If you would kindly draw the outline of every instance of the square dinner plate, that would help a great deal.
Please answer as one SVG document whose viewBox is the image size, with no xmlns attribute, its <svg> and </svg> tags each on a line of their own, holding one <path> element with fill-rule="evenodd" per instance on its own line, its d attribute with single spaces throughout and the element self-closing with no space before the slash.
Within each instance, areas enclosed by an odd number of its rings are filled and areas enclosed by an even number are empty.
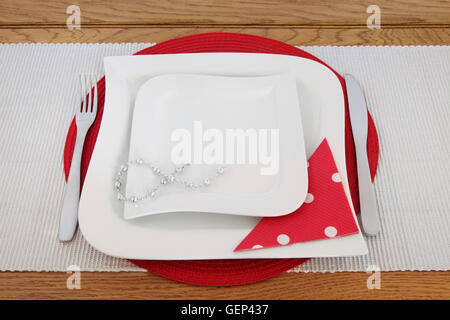
<svg viewBox="0 0 450 320">
<path fill-rule="evenodd" d="M 295 77 L 291 74 L 255 77 L 231 77 L 189 74 L 168 74 L 152 78 L 142 85 L 137 93 L 133 115 L 130 142 L 129 163 L 141 159 L 157 167 L 167 175 L 183 163 L 191 163 L 178 177 L 199 184 L 203 177 L 211 177 L 209 187 L 190 188 L 178 183 L 159 184 L 161 177 L 153 174 L 151 167 L 134 165 L 126 171 L 126 194 L 140 197 L 146 194 L 156 186 L 160 186 L 157 196 L 136 202 L 125 201 L 124 215 L 125 219 L 170 212 L 202 212 L 254 216 L 279 216 L 291 213 L 302 205 L 308 191 L 308 178 L 302 124 Z M 215 149 L 213 157 L 204 159 L 205 153 L 212 145 Z M 225 174 L 215 177 L 217 167 L 226 165 Z M 181 142 L 184 149 L 182 153 L 188 156 L 184 161 L 178 158 Z M 205 135 L 215 133 L 213 145 L 212 138 Z M 235 135 L 242 131 L 242 140 Z"/>
<path fill-rule="evenodd" d="M 79 207 L 79 227 L 85 238 L 93 247 L 111 256 L 134 259 L 157 259 L 164 260 L 267 258 L 322 257 L 359 255 L 367 254 L 367 247 L 361 233 L 337 238 L 300 243 L 279 247 L 237 252 L 232 251 L 261 219 L 256 217 L 195 212 L 178 212 L 154 215 L 128 220 L 123 218 L 123 203 L 116 200 L 112 185 L 120 163 L 124 163 L 128 160 L 132 118 L 136 95 L 141 86 L 151 78 L 168 73 L 183 73 L 233 77 L 258 77 L 292 73 L 296 81 L 307 158 L 312 155 L 323 139 L 327 139 L 343 182 L 344 188 L 356 222 L 347 179 L 345 155 L 345 104 L 343 91 L 339 80 L 331 70 L 321 64 L 308 59 L 284 55 L 237 53 L 197 53 L 183 54 L 109 57 L 105 58 L 106 89 L 104 111 L 101 126 L 85 180 Z"/>
</svg>

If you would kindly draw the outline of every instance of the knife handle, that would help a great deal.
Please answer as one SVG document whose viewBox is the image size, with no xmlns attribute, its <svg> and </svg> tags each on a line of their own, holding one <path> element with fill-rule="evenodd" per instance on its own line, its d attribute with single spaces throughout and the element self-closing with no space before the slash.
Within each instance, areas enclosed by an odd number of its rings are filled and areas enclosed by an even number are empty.
<svg viewBox="0 0 450 320">
<path fill-rule="evenodd" d="M 373 236 L 379 233 L 381 228 L 377 204 L 375 194 L 375 192 L 371 177 L 370 170 L 368 163 L 367 155 L 364 148 L 364 152 L 357 152 L 357 160 L 358 182 L 359 191 L 360 209 L 361 219 L 363 231 L 369 236 Z"/>
</svg>

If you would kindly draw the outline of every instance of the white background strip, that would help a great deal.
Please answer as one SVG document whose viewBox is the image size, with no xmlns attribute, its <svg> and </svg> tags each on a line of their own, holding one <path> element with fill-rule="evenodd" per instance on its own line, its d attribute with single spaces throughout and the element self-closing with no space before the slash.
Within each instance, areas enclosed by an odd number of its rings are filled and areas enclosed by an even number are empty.
<svg viewBox="0 0 450 320">
<path fill-rule="evenodd" d="M 450 154 L 450 46 L 432 47 L 306 47 L 302 48 L 320 58 L 341 73 L 351 73 L 359 80 L 366 93 L 370 110 L 378 129 L 381 143 L 380 164 L 375 186 L 384 231 L 377 237 L 368 239 L 370 253 L 367 257 L 314 259 L 292 271 L 310 272 L 365 271 L 369 265 L 377 265 L 382 271 L 399 270 L 449 270 Z M 66 133 L 79 99 L 76 84 L 79 73 L 103 73 L 102 58 L 109 55 L 127 55 L 146 47 L 150 44 L 8 44 L 0 46 L 0 270 L 66 271 L 68 266 L 76 265 L 87 271 L 132 271 L 141 270 L 125 260 L 109 257 L 93 249 L 78 232 L 72 243 L 62 244 L 57 241 L 58 218 L 64 187 L 62 156 Z"/>
</svg>

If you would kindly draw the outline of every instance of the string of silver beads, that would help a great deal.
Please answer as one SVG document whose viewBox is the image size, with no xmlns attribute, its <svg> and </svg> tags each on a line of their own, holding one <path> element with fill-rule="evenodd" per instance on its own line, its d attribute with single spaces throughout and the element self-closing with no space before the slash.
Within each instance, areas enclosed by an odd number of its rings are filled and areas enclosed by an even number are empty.
<svg viewBox="0 0 450 320">
<path fill-rule="evenodd" d="M 186 167 L 190 166 L 190 164 L 185 164 L 176 168 L 169 174 L 164 173 L 159 167 L 147 162 L 142 159 L 138 159 L 136 160 L 127 162 L 126 164 L 121 165 L 114 181 L 114 187 L 118 200 L 122 201 L 135 203 L 157 197 L 160 191 L 161 187 L 171 184 L 175 184 L 175 183 L 183 185 L 189 189 L 195 189 L 204 188 L 210 186 L 213 180 L 222 175 L 225 171 L 225 166 L 218 166 L 214 175 L 203 179 L 199 182 L 189 181 L 180 177 Z M 126 176 L 130 167 L 133 166 L 143 166 L 149 168 L 155 176 L 159 177 L 159 185 L 152 188 L 142 195 L 126 196 L 122 190 Z"/>
</svg>

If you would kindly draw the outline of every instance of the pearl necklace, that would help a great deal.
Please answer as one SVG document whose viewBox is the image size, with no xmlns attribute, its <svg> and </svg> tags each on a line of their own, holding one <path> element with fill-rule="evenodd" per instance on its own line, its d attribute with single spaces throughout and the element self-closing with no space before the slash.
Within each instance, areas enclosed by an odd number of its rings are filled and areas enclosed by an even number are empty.
<svg viewBox="0 0 450 320">
<path fill-rule="evenodd" d="M 149 163 L 141 159 L 138 159 L 134 161 L 130 161 L 125 164 L 121 165 L 114 182 L 114 187 L 116 191 L 118 200 L 135 203 L 141 201 L 154 198 L 158 195 L 161 187 L 176 183 L 183 185 L 187 188 L 191 189 L 195 189 L 207 187 L 218 177 L 222 175 L 225 171 L 225 166 L 218 166 L 215 173 L 212 177 L 206 177 L 199 182 L 189 181 L 180 177 L 186 167 L 190 166 L 190 164 L 185 164 L 179 167 L 177 167 L 169 174 L 164 173 L 160 168 Z M 135 166 L 145 167 L 151 170 L 151 171 L 155 176 L 160 178 L 159 185 L 152 188 L 142 195 L 136 196 L 126 196 L 122 190 L 123 182 L 127 174 L 130 167 Z"/>
</svg>

